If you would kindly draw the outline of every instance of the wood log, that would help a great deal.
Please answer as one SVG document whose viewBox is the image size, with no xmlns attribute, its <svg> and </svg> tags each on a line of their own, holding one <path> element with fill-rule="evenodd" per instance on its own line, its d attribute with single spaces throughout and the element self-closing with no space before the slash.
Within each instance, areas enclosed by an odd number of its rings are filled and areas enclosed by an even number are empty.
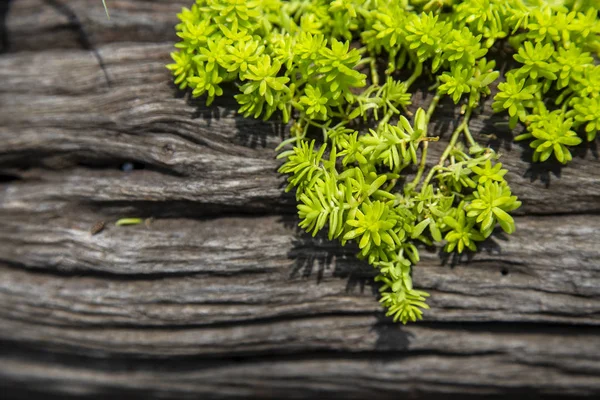
<svg viewBox="0 0 600 400">
<path fill-rule="evenodd" d="M 173 48 L 176 13 L 188 2 L 160 0 L 126 0 L 110 3 L 111 19 L 107 21 L 101 1 L 67 0 L 20 0 L 0 9 L 0 31 L 5 33 L 0 61 L 0 386 L 4 398 L 130 397 L 151 398 L 398 398 L 513 396 L 528 398 L 599 397 L 600 388 L 600 164 L 595 146 L 580 148 L 569 166 L 531 163 L 528 147 L 514 144 L 501 116 L 492 115 L 488 101 L 471 124 L 473 134 L 500 150 L 513 191 L 524 202 L 516 217 L 517 232 L 509 237 L 498 233 L 471 256 L 445 258 L 439 249 L 422 249 L 422 262 L 414 270 L 414 284 L 432 294 L 423 322 L 401 326 L 383 316 L 371 267 L 355 258 L 356 248 L 307 235 L 296 228 L 295 198 L 284 190 L 286 179 L 278 174 L 275 148 L 286 133 L 283 125 L 238 117 L 235 102 L 226 96 L 209 108 L 177 90 L 165 65 Z M 436 113 L 434 131 L 442 140 L 430 149 L 434 159 L 458 119 L 453 105 L 444 103 Z M 113 222 L 123 217 L 141 217 L 148 223 L 117 228 Z M 425 91 L 414 97 L 414 109 L 430 100 Z"/>
</svg>

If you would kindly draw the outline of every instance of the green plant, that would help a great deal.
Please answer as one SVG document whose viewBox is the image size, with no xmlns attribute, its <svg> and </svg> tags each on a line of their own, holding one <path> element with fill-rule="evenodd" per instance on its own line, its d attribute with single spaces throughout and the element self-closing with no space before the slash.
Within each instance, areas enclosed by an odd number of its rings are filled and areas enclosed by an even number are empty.
<svg viewBox="0 0 600 400">
<path fill-rule="evenodd" d="M 110 14 L 109 16 L 108 8 L 107 8 L 105 0 L 102 0 L 103 6 L 105 10 L 107 18 L 110 19 Z"/>
<path fill-rule="evenodd" d="M 268 119 L 277 112 L 285 123 L 291 122 L 290 137 L 282 142 L 278 158 L 285 160 L 279 171 L 289 176 L 287 191 L 295 188 L 301 227 L 314 235 L 325 228 L 330 239 L 358 243 L 359 255 L 377 269 L 382 294 L 381 301 L 394 319 L 404 322 L 421 318 L 427 293 L 412 288 L 411 267 L 419 261 L 418 244 L 445 243 L 446 252 L 473 250 L 499 226 L 509 234 L 516 228 L 511 214 L 521 203 L 512 194 L 496 152 L 476 142 L 469 129 L 469 121 L 500 74 L 488 51 L 498 40 L 507 40 L 516 51 L 515 60 L 521 66 L 508 72 L 494 99 L 493 110 L 509 114 L 511 127 L 523 122 L 528 131 L 516 140 L 531 139 L 535 161 L 544 161 L 553 154 L 563 164 L 571 159 L 570 147 L 580 143 L 582 130 L 593 141 L 600 126 L 600 70 L 590 54 L 600 52 L 600 24 L 597 17 L 598 0 L 560 0 L 549 2 L 530 0 L 290 0 L 200 0 L 181 11 L 176 29 L 180 40 L 168 66 L 181 90 L 190 87 L 194 96 L 206 95 L 207 105 L 223 93 L 223 84 L 236 85 L 241 93 L 235 95 L 242 115 Z M 439 139 L 430 135 L 427 128 L 440 101 L 446 95 L 461 107 L 462 117 L 435 165 L 428 165 L 428 147 Z M 435 76 L 434 95 L 426 110 L 406 111 L 411 104 L 410 88 L 419 77 Z M 384 80 L 378 68 L 381 60 L 387 60 Z M 313 138 L 315 131 L 323 134 L 323 141 Z M 402 81 L 403 71 L 413 71 Z"/>
</svg>

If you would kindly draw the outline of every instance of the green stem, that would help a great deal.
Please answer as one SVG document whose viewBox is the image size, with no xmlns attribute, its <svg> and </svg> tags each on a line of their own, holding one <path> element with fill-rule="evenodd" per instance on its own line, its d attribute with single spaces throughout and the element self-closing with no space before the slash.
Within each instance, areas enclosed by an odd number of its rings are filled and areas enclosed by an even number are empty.
<svg viewBox="0 0 600 400">
<path fill-rule="evenodd" d="M 362 58 L 357 62 L 356 67 L 360 66 L 364 64 L 370 63 L 374 60 L 373 59 L 372 57 L 366 57 Z"/>
<path fill-rule="evenodd" d="M 464 129 L 464 133 L 467 140 L 470 146 L 473 147 L 477 145 L 477 144 L 473 138 L 468 126 L 467 124 Z"/>
<path fill-rule="evenodd" d="M 446 148 L 439 161 L 437 165 L 432 168 L 423 183 L 423 188 L 427 186 L 433 177 L 436 171 L 441 168 L 455 146 L 461 133 L 468 131 L 468 124 L 472 111 L 471 107 L 466 110 L 465 116 L 462 122 L 455 130 L 452 135 L 450 142 Z M 470 131 L 468 135 L 466 134 L 468 140 L 468 136 L 470 136 Z"/>
<path fill-rule="evenodd" d="M 417 62 L 416 67 L 412 74 L 406 82 L 407 88 L 407 89 L 421 76 L 423 69 L 423 65 L 421 62 Z"/>
<path fill-rule="evenodd" d="M 418 169 L 417 174 L 413 180 L 411 184 L 413 188 L 416 188 L 420 181 L 423 175 L 426 165 L 426 161 L 428 149 L 428 141 L 425 141 L 423 145 L 423 146 L 420 163 Z"/>
<path fill-rule="evenodd" d="M 108 9 L 106 5 L 105 0 L 102 0 L 103 5 L 108 19 L 110 19 L 110 17 Z"/>
<path fill-rule="evenodd" d="M 415 189 L 420 182 L 426 167 L 426 161 L 428 149 L 428 145 L 429 141 L 426 140 L 423 145 L 420 164 L 418 168 L 417 173 L 411 184 Z M 426 126 L 428 126 L 430 122 L 432 116 L 441 98 L 439 94 L 436 94 L 432 100 L 428 108 L 426 115 Z M 427 135 L 427 130 L 424 134 Z"/>
<path fill-rule="evenodd" d="M 432 100 L 426 114 L 426 119 L 427 123 L 429 123 L 434 112 L 441 98 L 442 97 L 438 94 L 436 94 Z"/>
<path fill-rule="evenodd" d="M 393 112 L 392 111 L 388 111 L 382 119 L 378 124 L 378 126 L 380 126 L 389 122 L 390 118 L 393 116 Z"/>
<path fill-rule="evenodd" d="M 358 67 L 365 64 L 369 64 L 370 72 L 371 70 L 371 75 L 372 85 L 377 86 L 379 85 L 379 77 L 377 73 L 376 58 L 374 57 L 366 57 L 359 60 L 355 67 Z"/>
<path fill-rule="evenodd" d="M 437 165 L 433 167 L 432 168 L 427 176 L 423 182 L 421 190 L 423 191 L 427 186 L 433 177 L 436 171 L 440 169 L 440 167 L 441 166 Z"/>
<path fill-rule="evenodd" d="M 306 122 L 309 124 L 322 129 L 326 129 L 330 126 L 324 124 L 320 124 L 313 120 L 308 120 L 307 118 Z"/>
<path fill-rule="evenodd" d="M 379 77 L 377 71 L 376 60 L 375 58 L 371 58 L 370 62 L 370 66 L 372 83 L 374 85 L 379 85 Z"/>
<path fill-rule="evenodd" d="M 437 165 L 442 166 L 445 161 L 458 140 L 458 138 L 468 125 L 469 120 L 472 112 L 472 108 L 468 108 L 466 112 L 462 123 L 457 127 L 452 136 L 449 144 L 442 155 Z"/>
</svg>

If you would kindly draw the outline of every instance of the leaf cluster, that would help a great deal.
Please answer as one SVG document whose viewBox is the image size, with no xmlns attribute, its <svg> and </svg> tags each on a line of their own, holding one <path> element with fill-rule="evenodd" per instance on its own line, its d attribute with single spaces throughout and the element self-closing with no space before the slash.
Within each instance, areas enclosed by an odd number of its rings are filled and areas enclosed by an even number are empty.
<svg viewBox="0 0 600 400">
<path fill-rule="evenodd" d="M 222 85 L 228 82 L 237 82 L 240 93 L 234 96 L 240 105 L 239 112 L 245 116 L 269 118 L 276 111 L 280 111 L 286 123 L 294 109 L 314 120 L 325 120 L 334 109 L 344 103 L 353 99 L 353 89 L 365 86 L 365 76 L 354 69 L 361 58 L 358 49 L 351 49 L 349 41 L 326 35 L 316 28 L 317 18 L 308 19 L 306 14 L 299 18 L 291 17 L 296 13 L 300 14 L 300 2 L 285 3 L 278 1 L 198 0 L 190 9 L 186 8 L 178 15 L 181 22 L 176 26 L 177 34 L 182 40 L 174 46 L 180 50 L 172 53 L 173 63 L 166 66 L 174 73 L 176 83 L 182 89 L 190 86 L 194 97 L 207 95 L 207 105 L 211 104 L 214 98 L 223 94 Z M 343 6 L 338 4 L 334 8 Z"/>
<path fill-rule="evenodd" d="M 513 129 L 519 122 L 525 125 L 527 133 L 517 136 L 515 140 L 531 140 L 530 145 L 534 150 L 533 161 L 546 161 L 552 156 L 561 163 L 566 164 L 572 159 L 571 147 L 579 145 L 584 140 L 593 141 L 597 133 L 600 114 L 597 106 L 600 95 L 600 69 L 592 54 L 600 54 L 600 24 L 597 1 L 565 1 L 561 2 L 545 2 L 535 6 L 523 7 L 518 11 L 509 10 L 512 14 L 508 24 L 513 34 L 508 40 L 515 50 L 514 59 L 520 66 L 506 73 L 506 83 L 501 83 L 493 105 L 496 112 L 507 110 L 510 116 L 510 125 Z"/>
<path fill-rule="evenodd" d="M 419 245 L 442 245 L 447 252 L 473 251 L 498 228 L 510 234 L 516 229 L 512 213 L 521 204 L 510 188 L 498 154 L 478 143 L 469 131 L 469 120 L 491 93 L 491 86 L 502 77 L 489 51 L 501 39 L 512 45 L 518 67 L 503 75 L 493 102 L 493 110 L 508 113 L 511 126 L 523 123 L 527 131 L 516 140 L 530 140 L 535 161 L 544 161 L 553 156 L 564 164 L 572 158 L 570 150 L 584 139 L 593 141 L 600 126 L 600 70 L 593 55 L 600 53 L 600 29 L 597 0 L 564 0 L 549 2 L 522 0 L 199 0 L 181 11 L 176 29 L 179 39 L 169 68 L 177 85 L 197 96 L 205 96 L 208 104 L 225 93 L 224 86 L 236 87 L 240 113 L 247 117 L 266 118 L 277 115 L 290 124 L 290 137 L 282 142 L 280 173 L 288 175 L 288 189 L 296 192 L 300 227 L 314 235 L 322 231 L 332 240 L 338 240 L 344 245 L 353 241 L 359 256 L 379 271 L 376 280 L 381 283 L 381 302 L 391 317 L 404 323 L 421 319 L 428 293 L 413 288 L 411 268 L 420 261 Z M 427 132 L 437 105 L 445 96 L 461 107 L 461 117 L 440 158 L 432 161 L 427 151 L 438 140 Z M 428 108 L 411 113 L 411 87 L 417 79 L 428 76 L 434 79 L 434 96 Z"/>
</svg>

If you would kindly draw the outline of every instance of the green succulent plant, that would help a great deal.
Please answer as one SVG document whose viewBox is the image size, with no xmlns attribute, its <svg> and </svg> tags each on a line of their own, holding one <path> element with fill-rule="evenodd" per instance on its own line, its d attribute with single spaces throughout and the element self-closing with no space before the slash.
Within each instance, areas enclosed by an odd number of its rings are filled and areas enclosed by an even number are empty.
<svg viewBox="0 0 600 400">
<path fill-rule="evenodd" d="M 421 319 L 428 294 L 413 288 L 411 268 L 420 261 L 418 243 L 441 245 L 448 252 L 472 251 L 498 227 L 511 234 L 516 229 L 512 213 L 521 204 L 509 187 L 506 171 L 493 150 L 477 142 L 469 130 L 469 120 L 478 112 L 493 83 L 500 79 L 492 106 L 495 112 L 508 112 L 510 127 L 522 124 L 526 131 L 515 139 L 530 141 L 534 161 L 545 161 L 553 155 L 562 164 L 571 160 L 571 147 L 595 138 L 600 126 L 600 68 L 593 56 L 600 53 L 600 29 L 597 0 L 564 0 L 548 2 L 528 0 L 198 0 L 180 13 L 176 29 L 179 40 L 168 67 L 180 89 L 190 89 L 192 96 L 205 96 L 207 104 L 223 94 L 225 84 L 239 89 L 236 99 L 244 116 L 258 118 L 277 117 L 290 125 L 290 136 L 280 144 L 281 173 L 288 175 L 288 191 L 295 189 L 300 227 L 314 235 L 326 230 L 330 240 L 357 243 L 359 255 L 379 271 L 376 280 L 381 283 L 381 301 L 389 316 L 404 323 Z M 461 108 L 461 116 L 438 160 L 432 161 L 428 150 L 437 140 L 428 130 L 438 104 L 446 96 Z M 433 97 L 428 107 L 410 114 L 412 84 L 418 80 L 433 77 Z M 517 67 L 500 76 L 489 50 L 501 39 L 513 47 Z"/>
</svg>

